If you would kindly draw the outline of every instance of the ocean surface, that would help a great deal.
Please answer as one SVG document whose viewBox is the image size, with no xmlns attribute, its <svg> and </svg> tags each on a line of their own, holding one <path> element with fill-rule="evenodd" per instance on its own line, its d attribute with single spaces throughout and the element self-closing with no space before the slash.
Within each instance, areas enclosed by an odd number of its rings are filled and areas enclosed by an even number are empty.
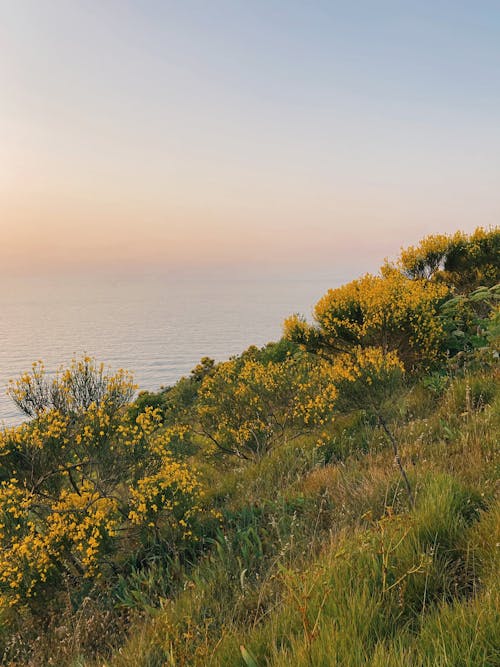
<svg viewBox="0 0 500 667">
<path fill-rule="evenodd" d="M 13 279 L 4 284 L 0 294 L 0 424 L 14 424 L 22 420 L 22 415 L 6 394 L 8 379 L 17 377 L 37 360 L 43 360 L 50 374 L 85 352 L 115 369 L 124 368 L 133 371 L 140 389 L 155 390 L 172 384 L 192 369 L 204 355 L 219 361 L 241 352 L 251 344 L 261 345 L 280 338 L 283 319 L 290 313 L 300 312 L 309 318 L 315 303 L 329 287 L 335 286 L 331 280 L 239 279 L 176 279 L 171 276 L 143 275 L 122 277 L 106 276 L 80 276 Z"/>
</svg>

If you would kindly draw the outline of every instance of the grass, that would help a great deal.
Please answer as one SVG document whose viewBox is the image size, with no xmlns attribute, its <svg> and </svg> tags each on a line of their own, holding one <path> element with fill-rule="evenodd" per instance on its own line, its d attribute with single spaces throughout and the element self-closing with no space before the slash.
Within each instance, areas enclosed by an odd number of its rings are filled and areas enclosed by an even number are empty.
<svg viewBox="0 0 500 667">
<path fill-rule="evenodd" d="M 32 618 L 34 636 L 22 638 L 27 619 L 19 619 L 20 633 L 4 638 L 5 664 L 137 667 L 193 666 L 234 667 L 372 666 L 377 667 L 437 666 L 492 667 L 500 664 L 500 602 L 498 589 L 500 506 L 497 499 L 500 398 L 497 378 L 483 371 L 468 376 L 416 386 L 395 396 L 391 430 L 397 438 L 417 502 L 412 510 L 383 432 L 360 415 L 339 419 L 318 448 L 315 438 L 305 435 L 254 463 L 192 455 L 203 474 L 208 490 L 207 501 L 223 513 L 223 527 L 213 532 L 198 555 L 187 563 L 161 557 L 148 571 L 138 567 L 120 581 L 106 599 L 89 596 L 75 609 L 68 600 L 67 608 L 42 628 Z"/>
<path fill-rule="evenodd" d="M 500 418 L 498 385 L 485 376 L 452 380 L 438 399 L 428 400 L 421 387 L 399 397 L 399 414 L 392 426 L 400 443 L 417 499 L 415 509 L 411 511 L 390 451 L 379 430 L 358 420 L 338 424 L 329 436 L 337 446 L 335 456 L 307 438 L 275 452 L 258 463 L 211 472 L 212 496 L 225 511 L 226 529 L 215 539 L 209 554 L 186 578 L 182 589 L 132 626 L 127 643 L 109 660 L 108 665 L 187 665 L 297 667 L 321 666 L 500 665 L 500 624 L 497 587 L 499 506 L 495 499 L 495 483 L 498 478 L 498 427 Z"/>
</svg>

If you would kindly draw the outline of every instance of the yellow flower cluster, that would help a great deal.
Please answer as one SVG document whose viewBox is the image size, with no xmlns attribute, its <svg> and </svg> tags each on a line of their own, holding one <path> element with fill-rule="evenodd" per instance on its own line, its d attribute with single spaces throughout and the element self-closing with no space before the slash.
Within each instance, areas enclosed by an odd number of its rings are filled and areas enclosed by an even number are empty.
<svg viewBox="0 0 500 667">
<path fill-rule="evenodd" d="M 85 480 L 78 493 L 67 490 L 62 491 L 58 501 L 52 505 L 50 514 L 47 519 L 47 526 L 46 539 L 52 552 L 60 553 L 65 550 L 70 549 L 81 566 L 85 576 L 92 576 L 98 571 L 100 550 L 106 540 L 115 537 L 118 526 L 118 504 L 116 499 L 103 496 L 90 480 Z"/>
<path fill-rule="evenodd" d="M 139 480 L 136 485 L 129 488 L 130 508 L 128 517 L 133 525 L 157 527 L 160 521 L 163 523 L 167 522 L 171 527 L 180 527 L 184 537 L 190 536 L 191 532 L 188 525 L 190 520 L 200 509 L 198 503 L 202 495 L 201 485 L 197 474 L 193 469 L 164 453 L 162 468 L 156 473 Z"/>
<path fill-rule="evenodd" d="M 404 367 L 395 351 L 384 353 L 382 349 L 374 347 L 368 348 L 357 347 L 351 354 L 338 355 L 333 362 L 332 371 L 336 384 L 339 385 L 343 382 L 355 382 L 360 381 L 368 385 L 371 385 L 384 379 L 384 377 L 394 372 L 404 373 Z"/>
<path fill-rule="evenodd" d="M 26 412 L 32 417 L 44 408 L 49 398 L 49 392 L 48 387 L 45 382 L 45 367 L 42 361 L 33 362 L 31 372 L 24 373 L 16 380 L 10 380 L 9 383 L 8 393 L 17 404 L 21 406 L 26 405 Z"/>
<path fill-rule="evenodd" d="M 12 606 L 31 596 L 36 585 L 40 581 L 45 581 L 51 565 L 50 556 L 44 537 L 39 534 L 34 522 L 30 517 L 30 511 L 34 502 L 33 495 L 19 486 L 19 480 L 14 477 L 0 485 L 0 606 Z"/>
<path fill-rule="evenodd" d="M 310 370 L 297 385 L 293 408 L 293 417 L 312 427 L 320 427 L 333 420 L 333 410 L 338 392 L 335 383 L 335 376 L 331 365 L 322 360 L 318 360 L 318 362 L 311 366 Z"/>
<path fill-rule="evenodd" d="M 196 472 L 174 458 L 172 451 L 186 436 L 186 426 L 163 427 L 159 409 L 148 408 L 134 420 L 124 400 L 129 384 L 125 373 L 109 377 L 87 357 L 60 375 L 57 386 L 51 384 L 50 401 L 41 389 L 35 396 L 36 387 L 48 388 L 43 383 L 43 365 L 35 365 L 34 372 L 20 379 L 26 393 L 22 397 L 26 404 L 44 407 L 34 410 L 33 418 L 17 427 L 0 431 L 0 455 L 3 469 L 11 478 L 0 484 L 0 606 L 27 604 L 31 598 L 52 592 L 69 576 L 73 582 L 102 575 L 119 546 L 122 536 L 131 542 L 148 538 L 148 530 L 168 527 L 168 540 L 190 538 L 193 518 L 200 512 L 201 485 Z M 61 407 L 51 407 L 51 399 Z"/>
<path fill-rule="evenodd" d="M 500 264 L 497 259 L 500 252 L 500 231 L 499 227 L 487 230 L 479 226 L 470 236 L 459 231 L 453 235 L 432 235 L 425 238 L 418 245 L 402 250 L 397 266 L 403 273 L 411 278 L 422 278 L 440 281 L 462 291 L 469 291 L 481 285 L 496 285 L 500 279 Z"/>
<path fill-rule="evenodd" d="M 430 361 L 439 354 L 443 332 L 441 323 L 437 316 L 437 308 L 440 302 L 449 292 L 446 286 L 422 280 L 410 280 L 394 269 L 387 269 L 384 276 L 375 276 L 368 274 L 339 288 L 331 290 L 316 304 L 315 315 L 326 341 L 334 348 L 346 351 L 355 346 L 379 347 L 385 352 L 392 350 L 398 351 L 403 361 L 410 365 L 417 361 Z"/>
<path fill-rule="evenodd" d="M 104 541 L 116 536 L 117 520 L 117 504 L 115 500 L 101 496 L 91 482 L 84 483 L 78 493 L 62 490 L 58 501 L 43 500 L 19 487 L 19 481 L 14 478 L 0 486 L 1 521 L 0 526 L 0 587 L 3 603 L 12 606 L 36 594 L 36 588 L 39 583 L 45 583 L 50 574 L 60 573 L 62 568 L 69 573 L 73 566 L 77 568 L 75 572 L 87 577 L 96 574 L 99 566 L 100 549 Z"/>
<path fill-rule="evenodd" d="M 423 278 L 428 279 L 434 276 L 437 271 L 443 268 L 442 266 L 448 252 L 452 246 L 465 241 L 466 237 L 462 232 L 457 232 L 453 236 L 445 235 L 431 235 L 426 237 L 416 246 L 411 246 L 401 250 L 398 266 L 411 278 Z"/>
<path fill-rule="evenodd" d="M 331 416 L 332 407 L 336 394 L 330 366 L 322 362 L 290 357 L 283 361 L 262 363 L 253 359 L 242 360 L 236 359 L 219 365 L 213 374 L 205 378 L 199 392 L 198 415 L 201 424 L 210 441 L 222 448 L 241 456 L 261 455 L 274 445 L 296 435 L 307 425 L 311 428 L 324 424 Z"/>
<path fill-rule="evenodd" d="M 69 440 L 68 434 L 69 418 L 56 410 L 43 413 L 31 426 L 29 435 L 30 441 L 30 445 L 39 449 L 43 449 L 47 444 L 48 441 L 62 441 L 63 444 L 68 444 Z"/>
<path fill-rule="evenodd" d="M 93 404 L 98 405 L 105 404 L 109 407 L 121 407 L 130 401 L 136 388 L 131 374 L 121 369 L 113 374 L 108 374 L 103 364 L 98 364 L 90 357 L 86 356 L 79 360 L 73 360 L 69 368 L 60 370 L 54 379 L 46 377 L 45 367 L 41 361 L 35 362 L 30 372 L 23 374 L 18 380 L 10 382 L 8 392 L 16 404 L 30 417 L 38 416 L 46 410 L 56 409 L 65 414 L 84 412 Z"/>
</svg>

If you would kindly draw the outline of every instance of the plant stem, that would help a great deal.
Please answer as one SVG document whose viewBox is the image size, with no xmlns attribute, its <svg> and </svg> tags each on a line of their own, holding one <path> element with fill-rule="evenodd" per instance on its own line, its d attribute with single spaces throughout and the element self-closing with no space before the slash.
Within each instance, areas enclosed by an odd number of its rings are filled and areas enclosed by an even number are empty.
<svg viewBox="0 0 500 667">
<path fill-rule="evenodd" d="M 380 425 L 388 437 L 391 443 L 393 448 L 395 461 L 398 467 L 405 484 L 407 492 L 411 507 L 413 508 L 415 504 L 413 495 L 410 483 L 405 470 L 402 464 L 399 454 L 399 450 L 398 445 L 396 440 L 390 431 L 383 417 L 379 413 L 378 420 Z"/>
</svg>

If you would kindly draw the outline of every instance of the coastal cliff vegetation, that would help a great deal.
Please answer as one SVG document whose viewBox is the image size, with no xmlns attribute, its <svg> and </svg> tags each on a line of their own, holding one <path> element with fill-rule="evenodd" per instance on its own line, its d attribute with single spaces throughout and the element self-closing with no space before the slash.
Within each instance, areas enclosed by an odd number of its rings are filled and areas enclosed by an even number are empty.
<svg viewBox="0 0 500 667">
<path fill-rule="evenodd" d="M 220 363 L 204 357 L 187 377 L 158 392 L 139 392 L 127 371 L 114 372 L 85 356 L 53 376 L 39 362 L 9 386 L 9 394 L 27 419 L 0 432 L 0 654 L 4 665 L 111 666 L 324 667 L 500 666 L 500 507 L 498 493 L 500 414 L 500 229 L 477 229 L 473 234 L 431 235 L 379 270 L 327 292 L 315 306 L 313 323 L 296 313 L 285 321 L 282 339 Z"/>
</svg>

